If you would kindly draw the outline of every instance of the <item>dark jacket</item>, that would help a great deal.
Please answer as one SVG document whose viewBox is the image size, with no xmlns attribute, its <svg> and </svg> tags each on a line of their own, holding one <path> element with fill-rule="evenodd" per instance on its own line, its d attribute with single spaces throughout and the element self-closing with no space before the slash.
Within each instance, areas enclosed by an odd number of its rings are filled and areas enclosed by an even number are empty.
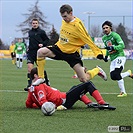
<svg viewBox="0 0 133 133">
<path fill-rule="evenodd" d="M 46 47 L 49 41 L 49 39 L 47 35 L 46 36 L 46 32 L 38 27 L 37 29 L 33 29 L 33 27 L 29 32 L 29 49 L 28 47 L 29 51 L 32 50 L 37 51 L 40 47 L 39 48 L 38 44 L 43 44 L 43 48 L 45 45 Z"/>
</svg>

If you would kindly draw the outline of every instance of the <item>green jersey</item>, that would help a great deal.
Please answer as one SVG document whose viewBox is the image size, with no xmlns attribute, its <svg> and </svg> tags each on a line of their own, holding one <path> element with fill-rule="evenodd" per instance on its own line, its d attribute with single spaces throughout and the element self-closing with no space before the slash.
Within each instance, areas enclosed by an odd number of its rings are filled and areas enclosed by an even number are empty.
<svg viewBox="0 0 133 133">
<path fill-rule="evenodd" d="M 107 49 L 106 53 L 106 56 L 110 56 L 111 61 L 117 58 L 117 57 L 121 57 L 125 56 L 124 50 L 125 46 L 123 41 L 120 36 L 120 35 L 115 32 L 112 32 L 108 35 L 104 35 L 102 38 L 103 41 L 105 45 L 105 47 L 108 46 L 113 46 L 114 48 L 114 50 L 112 51 L 108 51 Z"/>
<path fill-rule="evenodd" d="M 21 54 L 26 53 L 26 48 L 24 43 L 16 43 L 15 45 L 14 52 L 17 54 Z"/>
</svg>

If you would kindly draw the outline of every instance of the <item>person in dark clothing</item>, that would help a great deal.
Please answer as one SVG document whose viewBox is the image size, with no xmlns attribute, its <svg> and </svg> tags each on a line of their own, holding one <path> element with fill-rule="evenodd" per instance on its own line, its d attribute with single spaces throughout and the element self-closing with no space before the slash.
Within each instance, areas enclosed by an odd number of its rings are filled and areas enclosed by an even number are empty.
<svg viewBox="0 0 133 133">
<path fill-rule="evenodd" d="M 27 76 L 28 84 L 26 88 L 23 89 L 26 91 L 28 91 L 28 87 L 31 86 L 31 82 L 32 82 L 30 75 L 31 70 L 34 66 L 34 63 L 36 63 L 37 57 L 37 50 L 42 47 L 47 46 L 47 45 L 49 41 L 49 39 L 44 30 L 40 29 L 39 24 L 39 20 L 37 19 L 33 19 L 32 22 L 32 28 L 29 32 L 28 34 L 29 38 L 29 45 L 27 51 L 27 65 L 28 69 Z M 46 76 L 45 81 L 47 85 L 50 85 L 47 75 L 46 71 L 44 71 L 44 75 Z"/>
</svg>

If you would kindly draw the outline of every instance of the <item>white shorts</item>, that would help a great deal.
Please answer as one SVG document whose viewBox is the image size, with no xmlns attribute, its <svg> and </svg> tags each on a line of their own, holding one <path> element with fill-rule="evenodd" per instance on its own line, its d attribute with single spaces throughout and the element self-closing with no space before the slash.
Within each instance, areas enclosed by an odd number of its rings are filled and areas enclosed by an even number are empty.
<svg viewBox="0 0 133 133">
<path fill-rule="evenodd" d="M 16 58 L 23 59 L 23 54 L 16 54 Z"/>
<path fill-rule="evenodd" d="M 110 68 L 110 72 L 114 70 L 116 69 L 114 68 L 120 68 L 122 66 L 124 70 L 124 66 L 126 61 L 126 57 L 117 57 L 117 58 L 112 61 L 111 60 Z"/>
</svg>

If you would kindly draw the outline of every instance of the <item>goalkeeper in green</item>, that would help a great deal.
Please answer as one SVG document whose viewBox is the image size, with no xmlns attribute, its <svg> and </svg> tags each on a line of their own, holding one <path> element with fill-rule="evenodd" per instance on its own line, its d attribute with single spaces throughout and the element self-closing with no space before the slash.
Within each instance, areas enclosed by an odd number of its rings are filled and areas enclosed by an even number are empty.
<svg viewBox="0 0 133 133">
<path fill-rule="evenodd" d="M 18 38 L 18 41 L 15 45 L 14 51 L 16 54 L 16 64 L 17 68 L 22 68 L 23 62 L 23 55 L 26 54 L 26 48 L 24 43 L 23 43 L 21 38 Z"/>
<path fill-rule="evenodd" d="M 127 96 L 126 90 L 125 89 L 123 77 L 124 78 L 128 76 L 132 78 L 133 78 L 133 74 L 132 74 L 131 70 L 127 70 L 126 72 L 122 72 L 122 71 L 124 68 L 124 67 L 126 60 L 125 54 L 123 49 L 125 48 L 124 42 L 123 41 L 120 36 L 120 35 L 115 32 L 112 31 L 112 23 L 110 21 L 106 21 L 102 24 L 102 28 L 105 35 L 102 37 L 103 43 L 104 41 L 106 51 L 106 55 L 104 61 L 107 62 L 108 60 L 108 56 L 110 56 L 111 63 L 110 66 L 110 75 L 111 79 L 117 81 L 119 89 L 120 89 L 120 94 L 116 96 L 119 97 L 123 97 Z"/>
</svg>

